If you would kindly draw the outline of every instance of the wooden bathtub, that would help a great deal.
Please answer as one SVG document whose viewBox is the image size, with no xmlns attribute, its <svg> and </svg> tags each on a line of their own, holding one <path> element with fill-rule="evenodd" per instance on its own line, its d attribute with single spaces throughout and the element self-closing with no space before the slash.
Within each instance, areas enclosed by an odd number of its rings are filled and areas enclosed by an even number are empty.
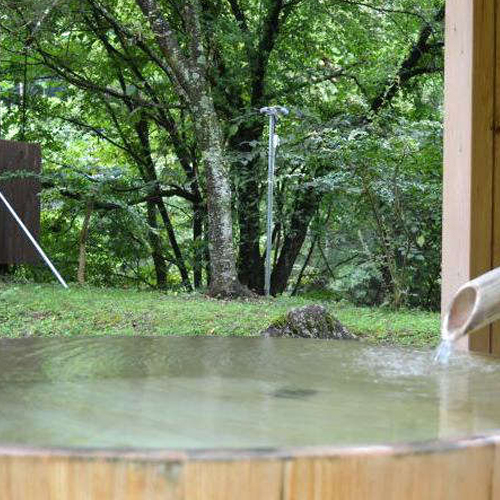
<svg viewBox="0 0 500 500">
<path fill-rule="evenodd" d="M 0 500 L 376 500 L 487 500 L 500 499 L 500 438 L 500 434 L 450 441 L 437 441 L 406 445 L 341 448 L 323 447 L 258 450 L 160 451 L 50 449 L 0 446 Z"/>
</svg>

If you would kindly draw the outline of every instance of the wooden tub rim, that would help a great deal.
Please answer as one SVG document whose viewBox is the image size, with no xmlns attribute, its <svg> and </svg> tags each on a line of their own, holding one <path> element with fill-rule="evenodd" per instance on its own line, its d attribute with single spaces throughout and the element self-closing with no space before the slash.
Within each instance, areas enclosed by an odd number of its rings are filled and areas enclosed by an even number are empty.
<svg viewBox="0 0 500 500">
<path fill-rule="evenodd" d="M 438 439 L 405 443 L 346 446 L 325 445 L 294 447 L 262 448 L 178 449 L 107 448 L 53 447 L 0 444 L 0 458 L 13 457 L 48 458 L 61 458 L 90 460 L 94 459 L 139 462 L 181 463 L 188 462 L 221 462 L 263 460 L 291 460 L 301 458 L 339 459 L 360 456 L 403 456 L 455 452 L 469 448 L 500 446 L 500 430 L 467 437 L 448 439 Z"/>
</svg>

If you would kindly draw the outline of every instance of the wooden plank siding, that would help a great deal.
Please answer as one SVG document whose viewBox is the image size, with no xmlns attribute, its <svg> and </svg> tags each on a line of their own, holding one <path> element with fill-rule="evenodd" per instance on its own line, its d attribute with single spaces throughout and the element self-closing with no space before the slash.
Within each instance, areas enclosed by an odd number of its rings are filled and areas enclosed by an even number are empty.
<svg viewBox="0 0 500 500">
<path fill-rule="evenodd" d="M 39 181 L 30 177 L 4 181 L 0 180 L 0 189 L 33 235 L 38 238 L 40 227 L 40 202 L 39 195 L 41 188 Z M 4 205 L 0 201 L 0 264 L 36 263 L 40 260 L 35 249 L 20 229 Z M 32 144 L 0 140 L 0 175 L 18 171 L 25 171 L 39 174 L 41 170 L 41 151 L 39 146 Z"/>
<path fill-rule="evenodd" d="M 446 5 L 445 98 L 444 180 L 443 197 L 442 312 L 446 310 L 454 293 L 462 284 L 495 267 L 500 266 L 500 73 L 499 0 L 449 0 Z M 500 354 L 500 325 L 496 324 L 472 335 L 467 339 L 463 339 L 462 347 L 481 352 Z"/>
</svg>

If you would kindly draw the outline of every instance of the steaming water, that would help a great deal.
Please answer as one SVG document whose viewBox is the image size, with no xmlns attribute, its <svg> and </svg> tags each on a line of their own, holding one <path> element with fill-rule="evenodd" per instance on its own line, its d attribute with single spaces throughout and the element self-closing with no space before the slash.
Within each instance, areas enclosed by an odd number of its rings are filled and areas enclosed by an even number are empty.
<svg viewBox="0 0 500 500">
<path fill-rule="evenodd" d="M 421 440 L 475 434 L 500 428 L 500 364 L 493 360 L 462 353 L 455 353 L 446 367 L 434 364 L 432 351 L 370 346 L 359 342 L 291 339 L 231 338 L 102 338 L 69 339 L 0 339 L 0 443 L 11 444 L 92 447 L 191 448 L 366 444 Z"/>
</svg>

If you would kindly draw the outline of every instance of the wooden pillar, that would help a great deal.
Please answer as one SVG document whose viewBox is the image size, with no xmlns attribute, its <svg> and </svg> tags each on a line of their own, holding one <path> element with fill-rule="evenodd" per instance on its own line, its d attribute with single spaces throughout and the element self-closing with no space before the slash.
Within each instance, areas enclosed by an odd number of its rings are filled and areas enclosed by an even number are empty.
<svg viewBox="0 0 500 500">
<path fill-rule="evenodd" d="M 491 269 L 500 265 L 500 95 L 499 91 L 500 73 L 500 42 L 498 15 L 500 0 L 448 0 L 446 6 L 445 97 L 445 133 L 444 158 L 442 302 L 442 310 L 446 309 L 452 296 L 461 284 Z M 500 325 L 496 324 L 474 334 L 463 342 L 462 347 L 477 351 L 500 354 Z"/>
</svg>

